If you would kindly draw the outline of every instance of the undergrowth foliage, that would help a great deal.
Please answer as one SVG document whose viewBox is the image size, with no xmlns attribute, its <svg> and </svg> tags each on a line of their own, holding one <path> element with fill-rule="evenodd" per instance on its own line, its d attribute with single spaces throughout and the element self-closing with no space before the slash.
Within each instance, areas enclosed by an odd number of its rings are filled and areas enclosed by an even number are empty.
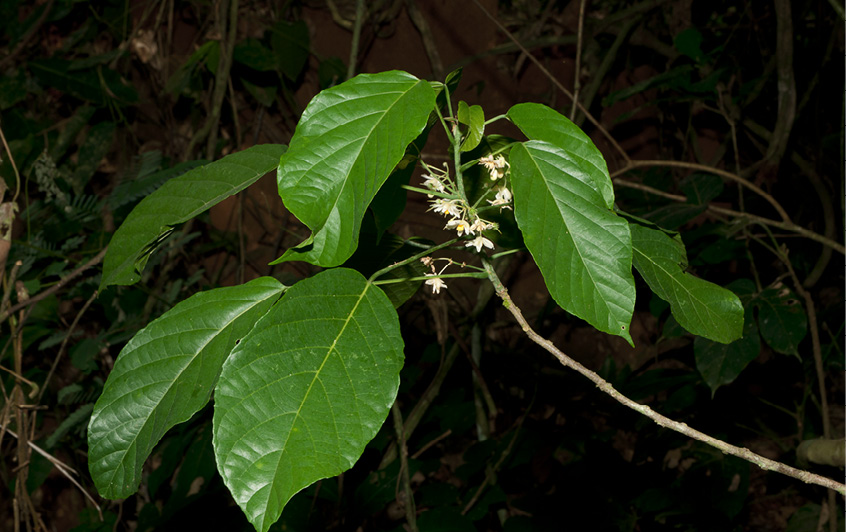
<svg viewBox="0 0 846 532">
<path fill-rule="evenodd" d="M 732 381 L 744 366 L 720 347 L 744 336 L 744 290 L 729 290 L 687 273 L 686 251 L 679 234 L 616 208 L 614 188 L 603 157 L 588 136 L 570 120 L 544 104 L 517 104 L 504 115 L 486 121 L 482 107 L 450 99 L 461 72 L 452 73 L 444 82 L 421 80 L 404 71 L 359 75 L 316 95 L 304 112 L 289 145 L 258 145 L 172 178 L 138 204 L 115 233 L 106 256 L 100 289 L 137 282 L 152 252 L 177 224 L 187 221 L 276 169 L 281 202 L 312 232 L 302 243 L 285 251 L 276 262 L 303 261 L 326 269 L 289 287 L 270 277 L 192 295 L 146 326 L 122 350 L 94 408 L 88 430 L 90 471 L 100 493 L 108 498 L 124 498 L 138 490 L 143 462 L 168 430 L 192 417 L 214 397 L 213 443 L 218 472 L 255 529 L 266 532 L 294 494 L 317 481 L 350 469 L 385 421 L 396 398 L 405 351 L 396 308 L 421 287 L 436 294 L 448 288 L 451 277 L 470 277 L 493 283 L 506 305 L 513 306 L 496 275 L 497 264 L 512 252 L 528 249 L 556 304 L 599 330 L 633 343 L 630 328 L 635 302 L 635 270 L 658 298 L 667 302 L 677 323 L 709 344 L 698 362 L 711 389 Z M 369 232 L 383 239 L 396 238 L 383 232 L 403 211 L 392 200 L 407 189 L 429 196 L 433 216 L 442 216 L 455 237 L 439 244 L 419 241 L 400 249 L 360 248 L 359 235 Z M 432 127 L 442 127 L 450 143 L 450 164 L 440 167 L 419 158 Z M 366 275 L 348 266 L 356 251 L 377 262 L 390 252 L 390 264 Z M 487 125 L 507 119 L 522 131 L 524 140 L 484 134 Z M 422 185 L 408 180 L 418 162 L 425 170 Z M 442 254 L 455 249 L 468 255 L 461 263 Z"/>
</svg>

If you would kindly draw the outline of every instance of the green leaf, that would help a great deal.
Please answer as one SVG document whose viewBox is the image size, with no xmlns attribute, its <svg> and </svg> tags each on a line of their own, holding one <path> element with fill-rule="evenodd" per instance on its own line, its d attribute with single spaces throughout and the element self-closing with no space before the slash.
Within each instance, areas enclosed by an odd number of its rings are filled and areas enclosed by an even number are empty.
<svg viewBox="0 0 846 532">
<path fill-rule="evenodd" d="M 187 420 L 207 403 L 224 361 L 236 343 L 250 330 L 257 319 L 265 313 L 285 288 L 275 279 L 263 277 L 239 286 L 220 288 L 196 294 L 181 302 L 136 334 L 122 350 L 95 406 L 88 429 L 89 453 L 89 470 L 100 494 L 108 498 L 124 498 L 134 493 L 140 482 L 142 465 L 155 445 L 171 427 Z"/>
<path fill-rule="evenodd" d="M 218 468 L 232 495 L 256 529 L 265 532 L 278 518 L 291 496 L 319 479 L 335 476 L 351 467 L 378 431 L 396 397 L 403 358 L 403 344 L 396 311 L 384 293 L 353 270 L 338 267 L 297 283 L 256 325 L 227 359 L 215 392 L 214 443 Z"/>
<path fill-rule="evenodd" d="M 228 155 L 220 160 L 190 171 L 169 181 L 138 204 L 114 234 L 105 257 L 103 274 L 100 286 L 101 290 L 110 285 L 127 285 L 137 282 L 150 255 L 154 249 L 153 245 L 169 233 L 174 225 L 186 221 L 203 212 L 224 199 L 242 190 L 273 169 L 286 149 L 284 145 L 258 145 L 242 151 Z"/>
<path fill-rule="evenodd" d="M 571 175 L 595 189 L 601 196 L 607 209 L 613 208 L 614 198 L 613 187 L 604 157 L 588 136 L 577 126 L 563 115 L 544 105 L 533 103 L 524 103 L 513 106 L 506 115 L 531 140 L 546 141 L 563 150 L 566 160 L 570 162 L 569 171 Z"/>
<path fill-rule="evenodd" d="M 780 289 L 768 288 L 762 291 L 752 302 L 758 307 L 758 321 L 762 337 L 770 347 L 777 352 L 784 354 L 799 355 L 798 346 L 807 333 L 807 321 L 804 309 L 792 291 L 785 287 Z"/>
<path fill-rule="evenodd" d="M 115 124 L 109 121 L 105 121 L 92 126 L 78 152 L 76 169 L 70 182 L 76 194 L 82 194 L 89 181 L 95 174 L 102 160 L 108 153 L 112 146 L 115 129 Z"/>
<path fill-rule="evenodd" d="M 527 246 L 539 267 L 552 297 L 561 307 L 602 331 L 621 336 L 631 343 L 629 328 L 635 300 L 635 288 L 632 273 L 632 246 L 628 223 L 606 208 L 604 201 L 597 190 L 583 180 L 584 174 L 563 150 L 547 142 L 529 141 L 513 146 L 510 156 L 515 216 Z"/>
<path fill-rule="evenodd" d="M 101 105 L 105 105 L 105 98 L 99 78 L 94 70 L 67 72 L 71 62 L 59 59 L 29 60 L 28 66 L 43 87 L 49 87 L 67 93 L 80 99 Z"/>
<path fill-rule="evenodd" d="M 468 126 L 468 131 L 460 149 L 463 152 L 470 151 L 477 147 L 481 141 L 484 134 L 485 124 L 485 118 L 483 108 L 478 105 L 468 106 L 464 101 L 460 101 L 458 107 L 458 112 L 457 116 L 458 122 Z"/>
<path fill-rule="evenodd" d="M 292 81 L 296 80 L 304 68 L 309 55 L 309 32 L 306 23 L 302 20 L 294 22 L 278 21 L 271 29 L 271 44 L 277 67 L 285 77 Z"/>
<path fill-rule="evenodd" d="M 760 336 L 756 322 L 753 318 L 752 314 L 755 285 L 749 279 L 737 279 L 726 287 L 739 297 L 744 307 L 744 319 L 743 334 L 741 338 L 729 344 L 721 344 L 699 336 L 694 339 L 694 353 L 697 369 L 711 389 L 713 395 L 720 386 L 733 382 L 745 367 L 758 356 L 760 349 Z"/>
<path fill-rule="evenodd" d="M 685 273 L 683 266 L 687 261 L 683 243 L 678 239 L 674 239 L 664 232 L 632 223 L 630 227 L 633 250 L 633 264 L 656 295 L 670 304 L 673 316 L 689 332 L 722 343 L 729 343 L 741 337 L 743 326 L 743 307 L 738 297 L 727 289 Z"/>
<path fill-rule="evenodd" d="M 176 95 L 180 93 L 189 85 L 191 78 L 198 67 L 205 62 L 216 64 L 216 61 L 209 61 L 210 56 L 219 54 L 219 41 L 213 40 L 205 43 L 198 48 L 188 59 L 188 60 L 175 71 L 168 80 L 164 88 L 165 92 Z"/>
<path fill-rule="evenodd" d="M 722 344 L 699 337 L 694 338 L 694 352 L 697 368 L 714 394 L 720 386 L 732 383 L 750 362 L 756 359 L 760 351 L 760 338 L 757 326 L 751 316 L 746 316 L 743 335 L 740 339 L 728 344 Z"/>
<path fill-rule="evenodd" d="M 724 187 L 722 179 L 717 176 L 712 174 L 694 173 L 687 177 L 680 183 L 680 187 L 688 199 L 688 203 L 696 205 L 704 205 L 717 198 L 722 192 Z"/>
<path fill-rule="evenodd" d="M 435 93 L 429 84 L 405 72 L 392 71 L 376 74 L 363 74 L 318 94 L 307 107 L 297 127 L 288 151 L 281 159 L 278 170 L 279 193 L 286 207 L 312 231 L 312 235 L 296 247 L 288 250 L 275 263 L 291 260 L 300 260 L 326 267 L 342 264 L 356 249 L 360 223 L 366 209 L 379 189 L 402 158 L 407 147 L 421 132 L 434 105 Z"/>
<path fill-rule="evenodd" d="M 276 95 L 279 91 L 279 87 L 276 85 L 272 85 L 262 86 L 256 85 L 250 82 L 245 78 L 241 78 L 241 82 L 250 94 L 261 104 L 266 107 L 270 107 L 275 103 Z"/>
<path fill-rule="evenodd" d="M 260 72 L 267 71 L 273 71 L 276 67 L 276 61 L 270 49 L 266 48 L 260 41 L 254 38 L 249 38 L 234 47 L 233 56 L 234 61 Z"/>
</svg>

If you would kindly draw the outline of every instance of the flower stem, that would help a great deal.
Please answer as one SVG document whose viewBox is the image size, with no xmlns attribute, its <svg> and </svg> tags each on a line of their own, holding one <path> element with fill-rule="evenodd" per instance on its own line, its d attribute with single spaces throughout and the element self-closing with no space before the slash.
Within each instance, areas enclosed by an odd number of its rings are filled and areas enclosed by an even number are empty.
<svg viewBox="0 0 846 532">
<path fill-rule="evenodd" d="M 384 274 L 395 269 L 411 263 L 438 250 L 448 247 L 460 240 L 456 238 L 438 245 L 433 246 L 420 253 L 401 261 L 388 266 L 377 271 L 370 276 L 369 282 L 374 283 L 375 279 Z"/>
<path fill-rule="evenodd" d="M 445 279 L 448 278 L 468 278 L 487 279 L 489 275 L 485 272 L 468 272 L 464 273 L 444 274 L 435 275 L 400 278 L 386 279 L 378 281 L 373 281 L 372 284 L 379 285 L 394 284 L 404 282 L 422 281 L 427 280 L 441 278 Z"/>
</svg>

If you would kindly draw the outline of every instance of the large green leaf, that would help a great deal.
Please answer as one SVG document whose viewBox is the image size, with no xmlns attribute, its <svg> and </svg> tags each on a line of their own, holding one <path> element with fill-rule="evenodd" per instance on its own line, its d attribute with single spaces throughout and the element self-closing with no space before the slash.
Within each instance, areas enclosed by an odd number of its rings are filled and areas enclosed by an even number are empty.
<svg viewBox="0 0 846 532">
<path fill-rule="evenodd" d="M 561 307 L 602 331 L 621 336 L 631 343 L 629 328 L 635 300 L 635 288 L 632 273 L 632 246 L 628 223 L 607 208 L 598 191 L 579 177 L 583 172 L 562 149 L 547 142 L 530 141 L 513 146 L 510 157 L 515 216 L 527 246 L 539 267 L 552 297 Z"/>
<path fill-rule="evenodd" d="M 686 255 L 683 244 L 662 231 L 633 223 L 630 226 L 633 250 L 633 264 L 656 295 L 670 304 L 672 313 L 680 325 L 691 333 L 723 343 L 729 343 L 741 337 L 743 326 L 743 307 L 738 297 L 730 291 L 717 285 L 685 273 Z"/>
<path fill-rule="evenodd" d="M 215 393 L 214 446 L 219 470 L 232 495 L 258 531 L 265 532 L 279 517 L 284 507 L 294 494 L 317 480 L 339 474 L 352 466 L 382 425 L 396 396 L 403 359 L 403 344 L 396 310 L 383 292 L 354 270 L 337 267 L 295 284 L 240 343 L 225 364 Z"/>
<path fill-rule="evenodd" d="M 190 171 L 169 181 L 141 201 L 132 211 L 113 236 L 104 260 L 104 268 L 100 289 L 113 285 L 128 285 L 138 281 L 145 265 L 156 244 L 171 231 L 173 225 L 184 222 L 203 212 L 224 199 L 242 190 L 276 167 L 280 157 L 286 150 L 286 146 L 269 144 L 256 146 L 227 156 L 217 161 Z"/>
<path fill-rule="evenodd" d="M 588 136 L 577 126 L 563 115 L 544 105 L 535 103 L 524 103 L 513 106 L 506 115 L 529 139 L 549 142 L 564 151 L 567 160 L 573 163 L 569 169 L 572 176 L 586 183 L 599 192 L 607 208 L 613 208 L 614 198 L 613 187 L 604 157 Z"/>
<path fill-rule="evenodd" d="M 91 475 L 101 495 L 108 498 L 124 498 L 135 492 L 140 482 L 142 465 L 155 445 L 171 427 L 188 419 L 207 403 L 224 361 L 234 346 L 269 308 L 285 287 L 272 278 L 264 277 L 239 286 L 220 288 L 196 294 L 181 302 L 136 334 L 122 350 L 95 406 L 88 429 L 89 452 L 88 459 Z"/>
<path fill-rule="evenodd" d="M 286 207 L 312 230 L 312 235 L 295 248 L 289 249 L 276 262 L 299 260 L 326 267 L 342 264 L 356 249 L 360 223 L 366 209 L 379 189 L 402 158 L 406 148 L 422 131 L 434 106 L 435 93 L 430 84 L 404 72 L 391 71 L 377 74 L 363 74 L 318 94 L 307 107 L 297 127 L 288 151 L 279 162 L 278 177 L 279 193 Z"/>
</svg>

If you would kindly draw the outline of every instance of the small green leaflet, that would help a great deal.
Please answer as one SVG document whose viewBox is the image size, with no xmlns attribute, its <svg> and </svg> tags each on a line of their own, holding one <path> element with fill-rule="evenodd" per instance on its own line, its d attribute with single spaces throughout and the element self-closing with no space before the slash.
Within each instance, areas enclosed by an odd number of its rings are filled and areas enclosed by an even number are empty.
<svg viewBox="0 0 846 532">
<path fill-rule="evenodd" d="M 633 249 L 633 264 L 655 294 L 670 304 L 672 313 L 680 325 L 693 334 L 724 343 L 732 342 L 740 337 L 743 329 L 743 307 L 738 297 L 728 290 L 684 272 L 682 265 L 686 264 L 686 255 L 683 243 L 672 238 L 665 232 L 635 223 L 630 223 Z"/>
<path fill-rule="evenodd" d="M 477 147 L 483 138 L 485 126 L 485 118 L 483 108 L 478 105 L 469 106 L 465 101 L 459 101 L 457 118 L 459 123 L 468 126 L 468 130 L 465 138 L 461 146 L 460 151 L 464 152 L 473 150 Z"/>
<path fill-rule="evenodd" d="M 744 318 L 743 333 L 740 338 L 729 344 L 718 343 L 700 336 L 694 338 L 694 353 L 697 369 L 714 394 L 719 387 L 733 382 L 747 365 L 759 355 L 761 342 L 757 325 L 752 314 L 752 301 L 755 291 L 755 284 L 746 279 L 737 279 L 726 287 L 739 297 L 744 309 Z"/>
<path fill-rule="evenodd" d="M 807 318 L 803 307 L 793 292 L 784 286 L 777 288 L 766 288 L 753 299 L 753 304 L 758 307 L 758 319 L 761 335 L 768 345 L 779 353 L 799 356 L 798 346 L 807 333 Z"/>
<path fill-rule="evenodd" d="M 354 270 L 336 267 L 294 284 L 243 340 L 225 363 L 215 392 L 214 445 L 219 471 L 236 501 L 257 530 L 265 532 L 278 518 L 291 496 L 319 479 L 334 476 L 352 467 L 382 425 L 396 396 L 403 359 L 403 342 L 395 309 L 383 292 Z"/>
</svg>

